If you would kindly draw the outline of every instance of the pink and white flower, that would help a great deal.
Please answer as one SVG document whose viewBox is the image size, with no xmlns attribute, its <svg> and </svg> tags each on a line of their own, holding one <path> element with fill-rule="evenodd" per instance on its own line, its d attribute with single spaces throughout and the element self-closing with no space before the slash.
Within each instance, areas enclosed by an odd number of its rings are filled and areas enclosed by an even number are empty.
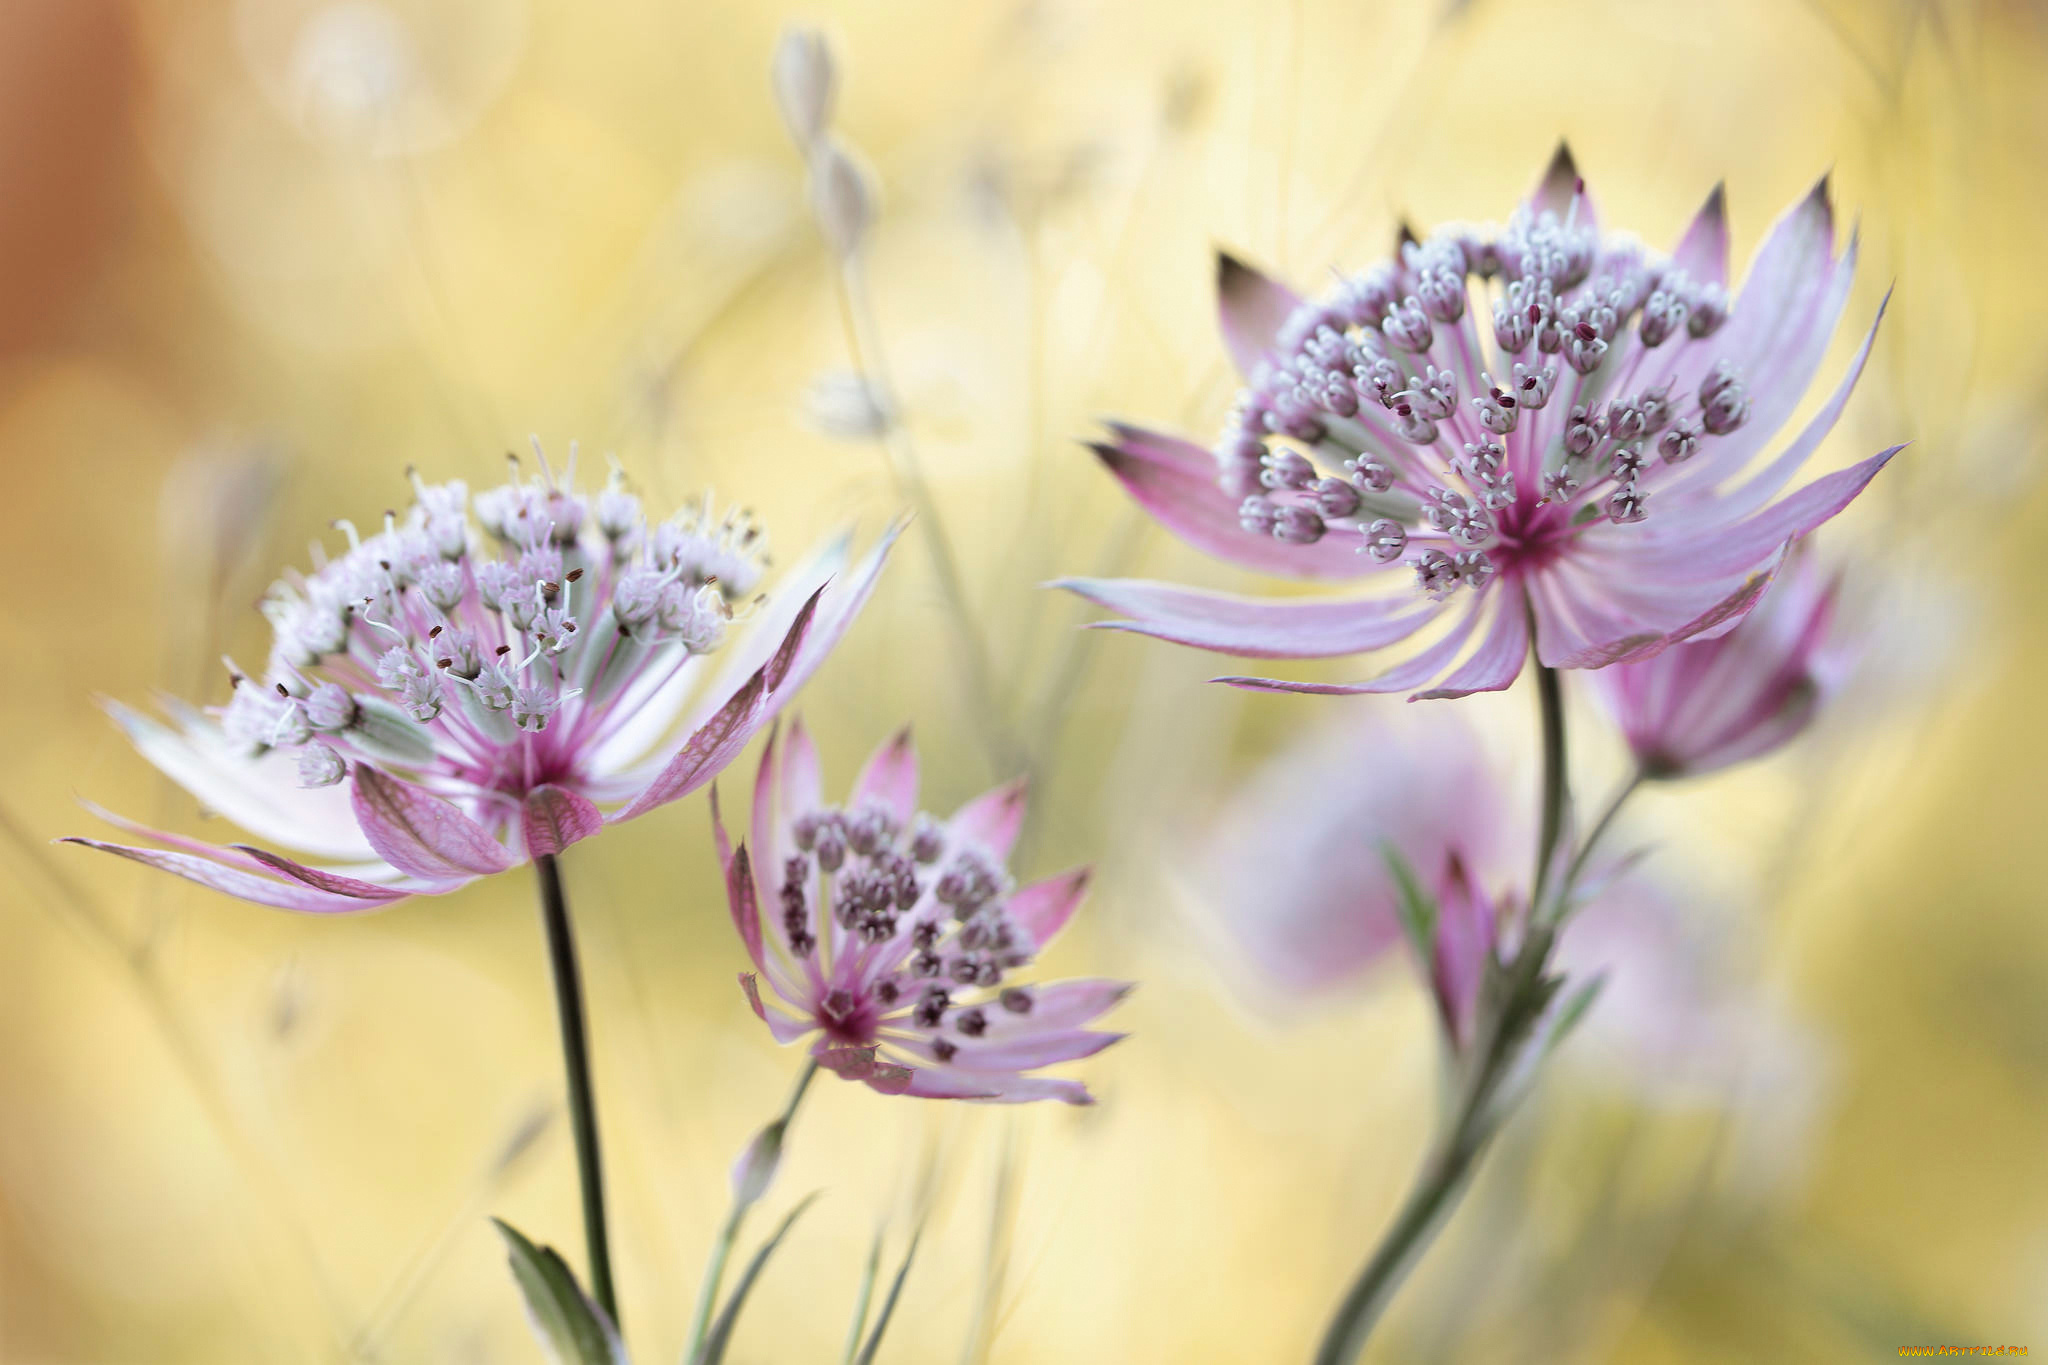
<svg viewBox="0 0 2048 1365">
<path fill-rule="evenodd" d="M 1600 228 L 1592 201 L 1563 148 L 1535 191 L 1502 228 L 1450 225 L 1310 300 L 1227 255 L 1220 257 L 1219 296 L 1224 341 L 1246 384 L 1214 453 L 1174 436 L 1120 424 L 1094 450 L 1143 507 L 1196 548 L 1258 571 L 1305 580 L 1382 580 L 1372 596 L 1257 599 L 1137 580 L 1068 580 L 1064 585 L 1127 618 L 1101 624 L 1256 659 L 1338 657 L 1427 637 L 1427 645 L 1373 679 L 1344 686 L 1229 677 L 1239 687 L 1327 693 L 1416 691 L 1416 697 L 1453 697 L 1510 686 L 1531 648 L 1546 667 L 1597 668 L 1726 631 L 1755 605 L 1790 544 L 1844 509 L 1900 447 L 1782 494 L 1837 422 L 1868 356 L 1876 322 L 1830 399 L 1778 452 L 1762 458 L 1811 385 L 1850 293 L 1857 242 L 1838 255 L 1826 179 L 1778 220 L 1731 302 L 1723 195 L 1717 187 L 1668 258 Z"/>
<path fill-rule="evenodd" d="M 163 848 L 74 839 L 256 903 L 320 913 L 377 909 L 416 894 L 441 894 L 566 846 L 694 791 L 719 773 L 818 667 L 868 599 L 897 527 L 847 572 L 849 537 L 835 537 L 764 597 L 765 540 L 743 511 L 717 512 L 709 498 L 653 525 L 617 475 L 594 496 L 575 491 L 573 452 L 568 473 L 508 481 L 471 499 L 463 482 L 428 485 L 414 475 L 415 503 L 367 538 L 342 521 L 348 549 L 276 584 L 264 604 L 274 643 L 259 676 L 229 666 L 234 689 L 226 706 L 206 710 L 167 700 L 169 725 L 114 702 L 108 708 L 145 758 L 211 810 L 292 856 L 241 843 L 221 847 L 106 816 Z"/>
<path fill-rule="evenodd" d="M 1595 674 L 1597 692 L 1621 730 L 1646 777 L 1671 778 L 1704 773 L 1768 753 L 1793 739 L 1811 722 L 1822 702 L 1846 680 L 1848 657 L 1840 642 L 1831 638 L 1838 586 L 1804 555 L 1735 629 L 1716 638 L 1685 642 L 1645 661 L 1618 664 Z"/>
<path fill-rule="evenodd" d="M 751 845 L 733 848 L 713 796 L 716 836 L 734 922 L 756 970 L 740 975 L 749 1002 L 780 1044 L 813 1037 L 810 1053 L 823 1067 L 882 1092 L 953 1100 L 1093 1102 L 1082 1082 L 1027 1073 L 1094 1055 L 1125 1035 L 1087 1028 L 1128 994 L 1130 983 L 1085 979 L 1031 985 L 1014 979 L 1071 919 L 1087 888 L 1085 868 L 1015 889 L 1005 867 L 1026 810 L 1024 785 L 1014 782 L 975 798 L 943 822 L 917 809 L 918 765 L 907 729 L 881 747 L 865 767 L 845 806 L 825 804 L 816 750 L 799 722 L 779 745 L 772 736 L 754 790 Z M 760 979 L 788 1010 L 763 1002 Z"/>
</svg>

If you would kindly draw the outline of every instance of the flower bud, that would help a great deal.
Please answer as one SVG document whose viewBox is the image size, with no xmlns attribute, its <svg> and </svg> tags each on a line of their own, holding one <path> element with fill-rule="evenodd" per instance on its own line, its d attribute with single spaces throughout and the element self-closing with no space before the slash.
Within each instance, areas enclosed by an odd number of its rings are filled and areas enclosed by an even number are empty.
<svg viewBox="0 0 2048 1365">
<path fill-rule="evenodd" d="M 777 105 L 797 146 L 807 151 L 822 138 L 831 118 L 837 76 L 830 49 L 823 35 L 813 28 L 789 28 L 780 37 L 772 59 L 771 78 Z"/>
<path fill-rule="evenodd" d="M 821 141 L 811 166 L 811 194 L 813 210 L 828 241 L 841 257 L 850 257 L 860 249 L 873 218 L 874 200 L 870 176 L 848 149 L 834 139 Z"/>
</svg>

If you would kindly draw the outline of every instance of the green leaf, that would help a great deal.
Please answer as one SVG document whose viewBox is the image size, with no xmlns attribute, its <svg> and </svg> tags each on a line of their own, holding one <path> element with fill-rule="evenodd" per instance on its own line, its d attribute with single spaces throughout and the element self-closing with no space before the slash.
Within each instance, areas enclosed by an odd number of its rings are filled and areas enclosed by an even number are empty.
<svg viewBox="0 0 2048 1365">
<path fill-rule="evenodd" d="M 1604 973 L 1592 978 L 1572 993 L 1561 1007 L 1543 1043 L 1543 1053 L 1546 1057 L 1557 1048 L 1591 1008 L 1604 987 L 1607 978 Z"/>
<path fill-rule="evenodd" d="M 856 1365 L 871 1365 L 896 1307 L 915 1256 L 922 1233 L 921 1225 L 913 1236 L 878 1315 L 872 1332 L 856 1361 Z"/>
<path fill-rule="evenodd" d="M 866 1261 L 852 1321 L 849 1329 L 841 1365 L 854 1365 L 866 1327 L 874 1286 L 878 1275 L 883 1235 L 878 1231 Z"/>
<path fill-rule="evenodd" d="M 1397 892 L 1397 911 L 1403 928 L 1417 957 L 1425 981 L 1429 980 L 1434 972 L 1436 929 L 1439 909 L 1435 901 L 1423 888 L 1412 867 L 1391 843 L 1381 843 L 1381 856 L 1395 879 Z"/>
<path fill-rule="evenodd" d="M 618 1332 L 605 1313 L 584 1294 L 567 1264 L 551 1247 L 539 1247 L 503 1220 L 492 1220 L 506 1243 L 510 1265 L 523 1296 L 533 1330 L 554 1365 L 628 1365 Z"/>
<path fill-rule="evenodd" d="M 813 1193 L 797 1204 L 753 1256 L 712 1327 L 696 1360 L 696 1365 L 721 1365 L 745 1301 L 768 1260 L 798 1218 L 818 1196 Z"/>
</svg>

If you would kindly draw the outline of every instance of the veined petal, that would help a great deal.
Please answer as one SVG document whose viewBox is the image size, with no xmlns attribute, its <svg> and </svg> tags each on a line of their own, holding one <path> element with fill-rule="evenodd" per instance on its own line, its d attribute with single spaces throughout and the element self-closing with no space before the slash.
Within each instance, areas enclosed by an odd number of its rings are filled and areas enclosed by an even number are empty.
<svg viewBox="0 0 2048 1365">
<path fill-rule="evenodd" d="M 209 809 L 263 840 L 323 858 L 360 862 L 376 856 L 349 813 L 346 795 L 335 788 L 305 788 L 299 783 L 295 757 L 275 750 L 255 759 L 237 752 L 211 719 L 191 708 L 170 703 L 181 728 L 176 731 L 117 702 L 106 701 L 105 708 L 144 758 Z"/>
<path fill-rule="evenodd" d="M 1576 225 L 1597 230 L 1597 216 L 1567 143 L 1561 139 L 1552 158 L 1526 202 L 1532 214 L 1553 213 L 1560 222 L 1572 220 Z"/>
<path fill-rule="evenodd" d="M 600 831 L 603 826 L 603 816 L 594 804 L 579 794 L 554 784 L 546 784 L 531 791 L 523 802 L 521 824 L 524 848 L 529 857 L 558 855 L 569 846 Z"/>
<path fill-rule="evenodd" d="M 1005 904 L 1009 917 L 1030 935 L 1036 951 L 1042 951 L 1053 940 L 1069 921 L 1084 897 L 1091 877 L 1091 869 L 1083 868 L 1034 883 L 1015 892 Z"/>
<path fill-rule="evenodd" d="M 915 814 L 918 788 L 918 761 L 910 730 L 907 726 L 877 750 L 867 763 L 855 785 L 853 796 L 853 808 L 874 802 L 889 811 L 900 828 L 908 825 Z"/>
<path fill-rule="evenodd" d="M 1649 552 L 1638 557 L 1647 565 L 1668 557 L 1702 580 L 1743 572 L 1761 563 L 1786 542 L 1801 537 L 1843 510 L 1904 445 L 1893 446 L 1856 464 L 1819 478 L 1778 502 L 1733 525 L 1714 527 L 1705 534 L 1645 549 Z"/>
<path fill-rule="evenodd" d="M 397 884 L 368 882 L 333 870 L 310 867 L 255 846 L 243 844 L 233 846 L 234 850 L 266 869 L 316 889 L 364 901 L 388 902 L 414 894 L 442 894 L 467 884 L 469 879 L 447 882 L 427 882 L 409 877 Z"/>
<path fill-rule="evenodd" d="M 931 1040 L 921 1035 L 905 1033 L 888 1037 L 891 1046 L 956 1071 L 977 1074 L 988 1072 L 1016 1072 L 1088 1058 L 1127 1036 L 1123 1034 L 1077 1029 L 1036 1032 L 994 1042 L 978 1042 L 970 1039 L 946 1040 L 957 1049 L 941 1061 Z"/>
<path fill-rule="evenodd" d="M 69 836 L 61 841 L 107 852 L 162 870 L 231 896 L 254 903 L 307 913 L 354 913 L 382 908 L 413 893 L 379 887 L 377 898 L 343 894 L 322 889 L 297 881 L 268 877 L 188 853 L 135 847 Z"/>
<path fill-rule="evenodd" d="M 1103 979 L 1077 979 L 1025 987 L 1031 1004 L 1026 1012 L 1016 1012 L 1006 1007 L 983 1007 L 987 1022 L 986 1038 L 999 1039 L 1034 1033 L 1055 1032 L 1077 1029 L 1095 1020 L 1128 997 L 1135 988 L 1134 983 Z"/>
<path fill-rule="evenodd" d="M 1442 608 L 1434 602 L 1418 606 L 1411 595 L 1383 599 L 1259 598 L 1218 593 L 1147 580 L 1065 579 L 1056 584 L 1132 619 L 1092 623 L 1096 628 L 1129 631 L 1223 653 L 1262 658 L 1308 658 L 1335 657 L 1379 649 L 1408 637 L 1435 617 Z"/>
<path fill-rule="evenodd" d="M 1027 806 L 1028 783 L 1020 778 L 989 791 L 963 805 L 946 823 L 953 838 L 969 840 L 1000 861 L 1006 859 L 1021 829 Z"/>
<path fill-rule="evenodd" d="M 1247 690 L 1291 692 L 1324 695 L 1378 694 L 1405 691 L 1431 681 L 1447 669 L 1463 648 L 1483 612 L 1476 603 L 1443 638 L 1411 658 L 1364 682 L 1349 684 L 1300 683 L 1283 680 L 1230 676 L 1211 680 Z"/>
<path fill-rule="evenodd" d="M 447 801 L 358 761 L 351 772 L 352 802 L 358 824 L 374 849 L 395 867 L 426 880 L 456 882 L 505 870 L 520 861 L 483 827 Z"/>
<path fill-rule="evenodd" d="M 809 1021 L 794 1018 L 777 1009 L 770 1009 L 762 1001 L 754 972 L 739 973 L 739 981 L 749 1004 L 758 1017 L 766 1023 L 774 1040 L 784 1045 L 797 1041 L 813 1031 L 816 1026 Z"/>
<path fill-rule="evenodd" d="M 1710 283 L 1725 287 L 1728 279 L 1729 236 L 1726 219 L 1725 184 L 1717 183 L 1672 254 L 1673 264 L 1684 271 L 1695 283 Z"/>
<path fill-rule="evenodd" d="M 1217 252 L 1217 289 L 1220 325 L 1225 345 L 1240 376 L 1249 380 L 1265 362 L 1285 321 L 1301 300 L 1297 294 L 1225 251 Z"/>
<path fill-rule="evenodd" d="M 1738 487 L 1722 495 L 1703 488 L 1692 495 L 1701 501 L 1700 514 L 1713 516 L 1717 520 L 1733 520 L 1750 514 L 1765 505 L 1798 471 L 1836 425 L 1862 373 L 1892 295 L 1888 290 L 1866 337 L 1834 393 L 1784 451 Z M 1674 496 L 1685 497 L 1692 489 L 1673 489 Z"/>
<path fill-rule="evenodd" d="M 1209 451 L 1182 439 L 1123 424 L 1112 423 L 1113 442 L 1091 443 L 1090 449 L 1149 513 L 1185 542 L 1202 551 L 1247 568 L 1290 578 L 1333 580 L 1360 578 L 1378 567 L 1356 552 L 1359 543 L 1346 536 L 1327 536 L 1312 545 L 1291 544 L 1245 530 L 1239 520 L 1239 503 L 1219 487 L 1215 460 Z"/>
<path fill-rule="evenodd" d="M 720 773 L 742 749 L 759 726 L 766 687 L 763 673 L 758 671 L 711 719 L 694 732 L 658 775 L 625 807 L 608 818 L 613 822 L 623 822 L 688 794 Z M 800 617 L 796 630 L 808 624 L 808 617 Z"/>
<path fill-rule="evenodd" d="M 743 844 L 728 860 L 726 866 L 726 886 L 730 911 L 735 925 L 750 958 L 758 969 L 765 965 L 756 883 L 748 850 Z M 722 824 L 719 828 L 719 838 L 723 839 Z"/>
<path fill-rule="evenodd" d="M 1464 697 L 1477 692 L 1502 690 L 1511 685 L 1519 674 L 1529 647 L 1527 610 L 1519 594 L 1509 596 L 1497 594 L 1500 598 L 1487 634 L 1471 656 L 1437 688 L 1416 694 L 1415 700 Z"/>
</svg>

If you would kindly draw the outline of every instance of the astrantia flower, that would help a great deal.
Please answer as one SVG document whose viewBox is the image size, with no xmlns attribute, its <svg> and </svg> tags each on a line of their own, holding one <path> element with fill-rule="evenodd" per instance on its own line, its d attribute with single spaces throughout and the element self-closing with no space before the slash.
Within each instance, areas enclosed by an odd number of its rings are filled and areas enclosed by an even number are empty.
<svg viewBox="0 0 2048 1365">
<path fill-rule="evenodd" d="M 348 550 L 276 585 L 263 605 L 274 635 L 266 669 L 253 677 L 232 666 L 230 701 L 206 713 L 173 701 L 170 727 L 116 704 L 109 708 L 144 756 L 216 814 L 320 867 L 248 845 L 214 846 L 115 820 L 169 848 L 141 848 L 76 839 L 258 903 L 319 913 L 377 908 L 416 893 L 440 894 L 569 844 L 691 792 L 714 777 L 820 664 L 869 596 L 894 530 L 845 577 L 846 537 L 831 542 L 764 598 L 765 544 L 758 528 L 740 511 L 718 512 L 709 499 L 653 525 L 617 477 L 594 496 L 576 492 L 569 477 L 516 478 L 471 500 L 463 483 L 415 484 L 414 504 L 366 538 L 345 522 Z"/>
<path fill-rule="evenodd" d="M 1066 585 L 1130 619 L 1105 624 L 1217 651 L 1264 658 L 1329 657 L 1382 649 L 1444 623 L 1427 647 L 1370 681 L 1339 686 L 1233 678 L 1241 686 L 1315 692 L 1394 692 L 1453 697 L 1510 686 L 1530 646 L 1545 666 L 1596 668 L 1727 629 L 1754 605 L 1788 544 L 1843 509 L 1896 451 L 1896 447 L 1779 497 L 1839 418 L 1870 349 L 1867 339 L 1832 397 L 1779 453 L 1759 461 L 1812 382 L 1849 293 L 1857 247 L 1837 255 L 1826 180 L 1779 220 L 1731 301 L 1722 193 L 1717 188 L 1669 258 L 1599 228 L 1590 197 L 1563 149 L 1533 195 L 1502 228 L 1447 227 L 1309 301 L 1226 255 L 1218 278 L 1224 339 L 1247 384 L 1213 454 L 1174 437 L 1120 425 L 1096 452 L 1141 504 L 1194 546 L 1252 568 L 1303 579 L 1384 578 L 1385 590 L 1363 598 L 1244 599 L 1154 582 L 1079 580 Z"/>
<path fill-rule="evenodd" d="M 1684 643 L 1648 660 L 1617 665 L 1596 673 L 1597 691 L 1624 734 L 1645 776 L 1669 778 L 1703 773 L 1770 752 L 1798 735 L 1844 678 L 1847 660 L 1839 641 L 1830 638 L 1837 588 L 1807 556 L 1779 579 L 1751 614 L 1724 636 Z"/>
<path fill-rule="evenodd" d="M 810 1052 L 822 1066 L 885 1093 L 955 1099 L 1092 1102 L 1082 1082 L 1025 1073 L 1094 1055 L 1124 1035 L 1086 1028 L 1128 994 L 1130 984 L 1102 979 L 1029 984 L 1015 978 L 1072 917 L 1085 891 L 1089 874 L 1078 870 L 1015 890 L 1005 867 L 1022 822 L 1026 794 L 1017 782 L 970 801 L 943 822 L 917 809 L 918 766 L 907 730 L 882 747 L 868 763 L 845 806 L 824 804 L 816 752 L 800 723 L 764 754 L 754 794 L 751 847 L 732 848 L 722 820 L 715 826 L 734 921 L 756 969 L 740 977 L 749 1001 L 781 1044 L 814 1036 Z M 789 1011 L 763 1003 L 756 972 Z"/>
<path fill-rule="evenodd" d="M 1202 896 L 1246 958 L 1291 1001 L 1306 1002 L 1353 989 L 1388 949 L 1401 942 L 1400 887 L 1388 855 L 1396 856 L 1439 909 L 1427 983 L 1453 1046 L 1468 1038 L 1485 966 L 1504 938 L 1519 933 L 1514 875 L 1528 859 L 1531 841 L 1510 815 L 1507 793 L 1472 732 L 1450 713 L 1438 711 L 1396 719 L 1381 713 L 1350 714 L 1313 729 L 1265 766 L 1223 810 L 1195 863 Z"/>
</svg>

